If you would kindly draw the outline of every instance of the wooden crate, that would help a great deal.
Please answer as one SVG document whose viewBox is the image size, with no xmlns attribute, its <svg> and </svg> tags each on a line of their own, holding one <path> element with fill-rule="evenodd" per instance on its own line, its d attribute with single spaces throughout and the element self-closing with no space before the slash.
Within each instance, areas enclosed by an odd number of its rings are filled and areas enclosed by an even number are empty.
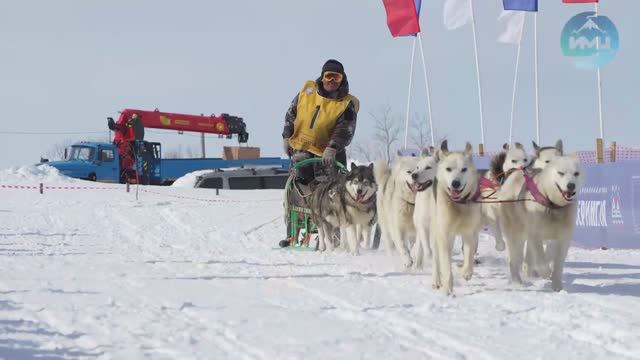
<svg viewBox="0 0 640 360">
<path fill-rule="evenodd" d="M 256 159 L 260 158 L 260 147 L 251 147 L 229 146 L 223 146 L 223 152 L 222 156 L 224 160 L 237 160 L 252 159 Z"/>
</svg>

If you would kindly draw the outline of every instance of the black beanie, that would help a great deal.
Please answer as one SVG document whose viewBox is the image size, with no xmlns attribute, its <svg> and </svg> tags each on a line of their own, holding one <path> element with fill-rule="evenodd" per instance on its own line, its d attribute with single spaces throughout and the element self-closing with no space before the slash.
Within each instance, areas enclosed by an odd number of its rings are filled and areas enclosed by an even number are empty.
<svg viewBox="0 0 640 360">
<path fill-rule="evenodd" d="M 339 62 L 339 61 L 332 59 L 326 61 L 322 68 L 322 71 L 321 76 L 327 71 L 336 72 L 342 74 L 343 76 L 347 74 L 345 74 L 343 65 Z"/>
</svg>

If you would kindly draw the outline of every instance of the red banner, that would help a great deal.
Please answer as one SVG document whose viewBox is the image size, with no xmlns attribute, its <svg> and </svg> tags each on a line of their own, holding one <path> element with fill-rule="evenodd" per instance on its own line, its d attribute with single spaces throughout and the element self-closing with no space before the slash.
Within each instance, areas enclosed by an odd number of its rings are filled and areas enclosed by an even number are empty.
<svg viewBox="0 0 640 360">
<path fill-rule="evenodd" d="M 414 35 L 420 32 L 420 29 L 416 5 L 414 0 L 383 0 L 383 2 L 387 16 L 387 23 L 390 31 L 393 37 L 410 35 Z"/>
</svg>

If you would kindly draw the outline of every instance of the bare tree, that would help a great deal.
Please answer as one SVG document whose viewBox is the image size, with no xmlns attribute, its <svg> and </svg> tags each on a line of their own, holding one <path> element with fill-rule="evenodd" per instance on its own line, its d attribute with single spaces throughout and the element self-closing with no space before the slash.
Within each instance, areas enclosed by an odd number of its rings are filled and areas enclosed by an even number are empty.
<svg viewBox="0 0 640 360">
<path fill-rule="evenodd" d="M 348 156 L 357 160 L 367 162 L 371 162 L 376 159 L 375 153 L 370 146 L 365 145 L 361 143 L 356 143 L 348 148 Z"/>
<path fill-rule="evenodd" d="M 398 126 L 397 117 L 392 116 L 390 107 L 388 106 L 381 107 L 377 112 L 370 112 L 370 114 L 373 118 L 375 122 L 374 127 L 374 132 L 373 137 L 375 141 L 380 147 L 384 157 L 388 164 L 391 162 L 392 146 L 398 139 L 400 130 Z"/>
<path fill-rule="evenodd" d="M 69 149 L 74 142 L 72 139 L 66 139 L 57 143 L 56 143 L 47 151 L 45 155 L 49 161 L 64 160 L 65 158 L 65 150 Z"/>
<path fill-rule="evenodd" d="M 188 146 L 185 152 L 185 154 L 184 158 L 195 158 L 200 156 L 196 156 L 195 153 L 194 149 L 190 146 Z"/>
<path fill-rule="evenodd" d="M 411 139 L 412 145 L 416 146 L 421 153 L 425 148 L 428 148 L 431 144 L 431 132 L 428 126 L 426 117 L 422 115 L 422 117 L 415 113 L 411 121 Z"/>
<path fill-rule="evenodd" d="M 173 148 L 163 153 L 163 158 L 168 159 L 177 159 L 182 158 L 182 148 L 179 144 L 177 148 Z"/>
</svg>

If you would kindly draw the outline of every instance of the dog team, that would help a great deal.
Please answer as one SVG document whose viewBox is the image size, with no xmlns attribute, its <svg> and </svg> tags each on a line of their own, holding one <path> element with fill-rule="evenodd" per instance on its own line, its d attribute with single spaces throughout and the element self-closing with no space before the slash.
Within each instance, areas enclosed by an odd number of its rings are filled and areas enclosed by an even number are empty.
<svg viewBox="0 0 640 360">
<path fill-rule="evenodd" d="M 384 246 L 388 253 L 398 257 L 405 268 L 422 268 L 425 256 L 431 257 L 433 289 L 441 289 L 448 295 L 453 295 L 452 251 L 457 237 L 462 239 L 463 264 L 461 270 L 462 279 L 469 280 L 473 275 L 476 253 L 481 230 L 486 229 L 495 236 L 495 248 L 499 251 L 507 250 L 511 283 L 522 283 L 521 271 L 526 271 L 527 276 L 550 277 L 552 290 L 561 291 L 563 267 L 574 229 L 576 213 L 576 198 L 584 179 L 578 159 L 573 155 L 564 155 L 562 141 L 558 140 L 554 146 L 542 147 L 533 142 L 535 156 L 529 156 L 521 143 L 503 145 L 503 151 L 492 158 L 488 171 L 482 173 L 477 170 L 472 159 L 472 146 L 468 143 L 463 151 L 450 151 L 446 139 L 435 149 L 427 149 L 419 157 L 397 156 L 391 169 L 384 160 L 365 166 L 352 163 L 346 175 L 321 184 L 313 193 L 311 201 L 312 218 L 318 229 L 320 251 L 333 250 L 336 240 L 334 234 L 339 233 L 340 245 L 357 256 L 362 239 L 367 245 L 373 225 L 379 226 Z"/>
</svg>

